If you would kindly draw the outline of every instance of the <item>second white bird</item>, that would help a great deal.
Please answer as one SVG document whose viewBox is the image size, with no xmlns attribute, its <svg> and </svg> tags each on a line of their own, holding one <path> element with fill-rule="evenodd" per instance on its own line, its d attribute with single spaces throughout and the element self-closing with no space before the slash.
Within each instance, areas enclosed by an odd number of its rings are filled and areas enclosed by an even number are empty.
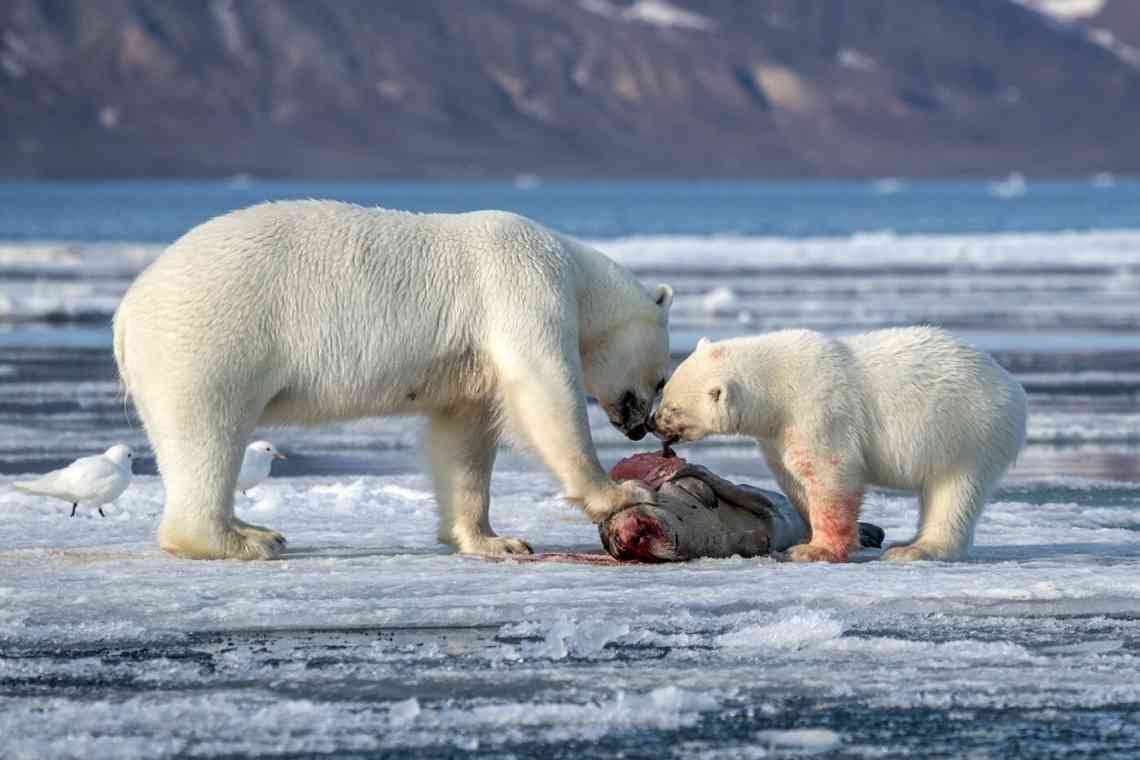
<svg viewBox="0 0 1140 760">
<path fill-rule="evenodd" d="M 249 489 L 261 483 L 270 476 L 272 462 L 276 459 L 285 460 L 286 456 L 282 454 L 268 441 L 260 440 L 252 443 L 246 448 L 237 481 L 236 489 L 244 494 Z"/>
</svg>

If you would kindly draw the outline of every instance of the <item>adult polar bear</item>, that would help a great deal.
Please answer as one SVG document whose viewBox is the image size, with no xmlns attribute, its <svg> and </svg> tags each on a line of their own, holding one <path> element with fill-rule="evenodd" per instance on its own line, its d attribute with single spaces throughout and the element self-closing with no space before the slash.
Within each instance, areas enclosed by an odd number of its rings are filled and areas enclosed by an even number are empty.
<svg viewBox="0 0 1140 760">
<path fill-rule="evenodd" d="M 667 317 L 673 293 L 666 285 L 649 294 L 630 273 L 600 253 L 514 214 L 494 211 L 421 215 L 322 201 L 268 203 L 217 217 L 188 232 L 141 274 L 126 293 L 114 319 L 114 345 L 119 372 L 147 428 L 167 493 L 158 539 L 162 549 L 183 557 L 263 559 L 278 555 L 285 540 L 277 532 L 237 520 L 233 510 L 234 483 L 246 444 L 258 424 L 313 423 L 336 418 L 406 414 L 428 415 L 427 447 L 440 511 L 440 539 L 467 553 L 493 554 L 530 552 L 524 541 L 496 536 L 488 518 L 490 477 L 500 432 L 504 427 L 533 447 L 572 500 L 581 501 L 588 516 L 597 523 L 624 506 L 651 497 L 640 484 L 612 482 L 597 460 L 587 423 L 586 393 L 600 400 L 613 423 L 632 438 L 640 438 L 669 363 Z"/>
</svg>

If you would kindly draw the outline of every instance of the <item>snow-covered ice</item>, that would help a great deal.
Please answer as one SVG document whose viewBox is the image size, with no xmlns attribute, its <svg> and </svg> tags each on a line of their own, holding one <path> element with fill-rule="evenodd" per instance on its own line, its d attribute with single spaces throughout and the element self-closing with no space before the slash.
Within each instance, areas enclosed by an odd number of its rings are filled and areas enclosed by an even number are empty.
<svg viewBox="0 0 1140 760">
<path fill-rule="evenodd" d="M 924 735 L 948 746 L 997 713 L 1017 716 L 1016 729 L 1091 731 L 1090 722 L 1116 721 L 1115 745 L 1140 748 L 1140 728 L 1131 717 L 1140 694 L 1140 555 L 1135 484 L 1012 480 L 988 510 L 970 563 L 884 564 L 869 550 L 848 566 L 792 565 L 768 560 L 710 560 L 678 565 L 606 567 L 485 561 L 453 555 L 437 544 L 430 485 L 423 475 L 275 478 L 238 503 L 239 516 L 283 530 L 291 542 L 282 562 L 183 562 L 162 555 L 152 543 L 163 497 L 158 479 L 140 476 L 107 517 L 67 519 L 60 509 L 0 485 L 0 733 L 11 756 L 82 756 L 113 746 L 130 757 L 210 753 L 478 749 L 496 753 L 547 747 L 556 756 L 581 742 L 653 747 L 680 756 L 714 735 L 719 747 L 831 749 L 863 757 L 922 747 L 915 728 L 933 709 L 961 715 Z M 526 469 L 496 475 L 493 520 L 501 533 L 526 536 L 542 551 L 598 548 L 596 529 L 557 496 L 556 485 Z M 915 524 L 915 502 L 908 496 L 875 492 L 869 498 L 865 517 L 884 526 L 890 540 L 905 540 Z M 773 486 L 743 461 L 729 477 Z M 1012 731 L 1006 720 L 984 730 Z"/>
</svg>

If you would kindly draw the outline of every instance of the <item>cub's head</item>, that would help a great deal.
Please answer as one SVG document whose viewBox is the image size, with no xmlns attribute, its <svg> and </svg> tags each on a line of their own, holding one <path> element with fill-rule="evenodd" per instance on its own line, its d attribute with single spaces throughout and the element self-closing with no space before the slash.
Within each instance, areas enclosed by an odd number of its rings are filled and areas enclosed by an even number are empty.
<svg viewBox="0 0 1140 760">
<path fill-rule="evenodd" d="M 735 384 L 726 361 L 726 348 L 701 338 L 695 351 L 679 365 L 665 386 L 661 403 L 654 419 L 654 429 L 657 436 L 666 442 L 699 440 L 709 435 L 738 432 L 732 405 Z"/>
<path fill-rule="evenodd" d="M 588 392 L 599 401 L 613 425 L 634 441 L 642 439 L 649 430 L 654 401 L 665 384 L 670 362 L 668 324 L 668 314 L 674 292 L 668 285 L 659 285 L 652 294 L 652 300 L 641 313 L 599 336 L 583 353 L 583 371 Z"/>
</svg>

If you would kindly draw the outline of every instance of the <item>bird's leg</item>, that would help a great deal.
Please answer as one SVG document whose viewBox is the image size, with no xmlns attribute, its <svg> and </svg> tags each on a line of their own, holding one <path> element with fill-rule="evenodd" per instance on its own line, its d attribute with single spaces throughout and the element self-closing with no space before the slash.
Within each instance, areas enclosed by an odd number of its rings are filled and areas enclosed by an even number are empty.
<svg viewBox="0 0 1140 760">
<path fill-rule="evenodd" d="M 105 513 L 103 511 L 101 507 L 98 507 L 98 514 L 99 512 L 100 516 L 105 517 Z"/>
<path fill-rule="evenodd" d="M 78 504 L 76 501 L 73 505 L 72 510 L 70 514 L 70 517 L 74 517 L 76 513 L 76 511 Z"/>
</svg>

